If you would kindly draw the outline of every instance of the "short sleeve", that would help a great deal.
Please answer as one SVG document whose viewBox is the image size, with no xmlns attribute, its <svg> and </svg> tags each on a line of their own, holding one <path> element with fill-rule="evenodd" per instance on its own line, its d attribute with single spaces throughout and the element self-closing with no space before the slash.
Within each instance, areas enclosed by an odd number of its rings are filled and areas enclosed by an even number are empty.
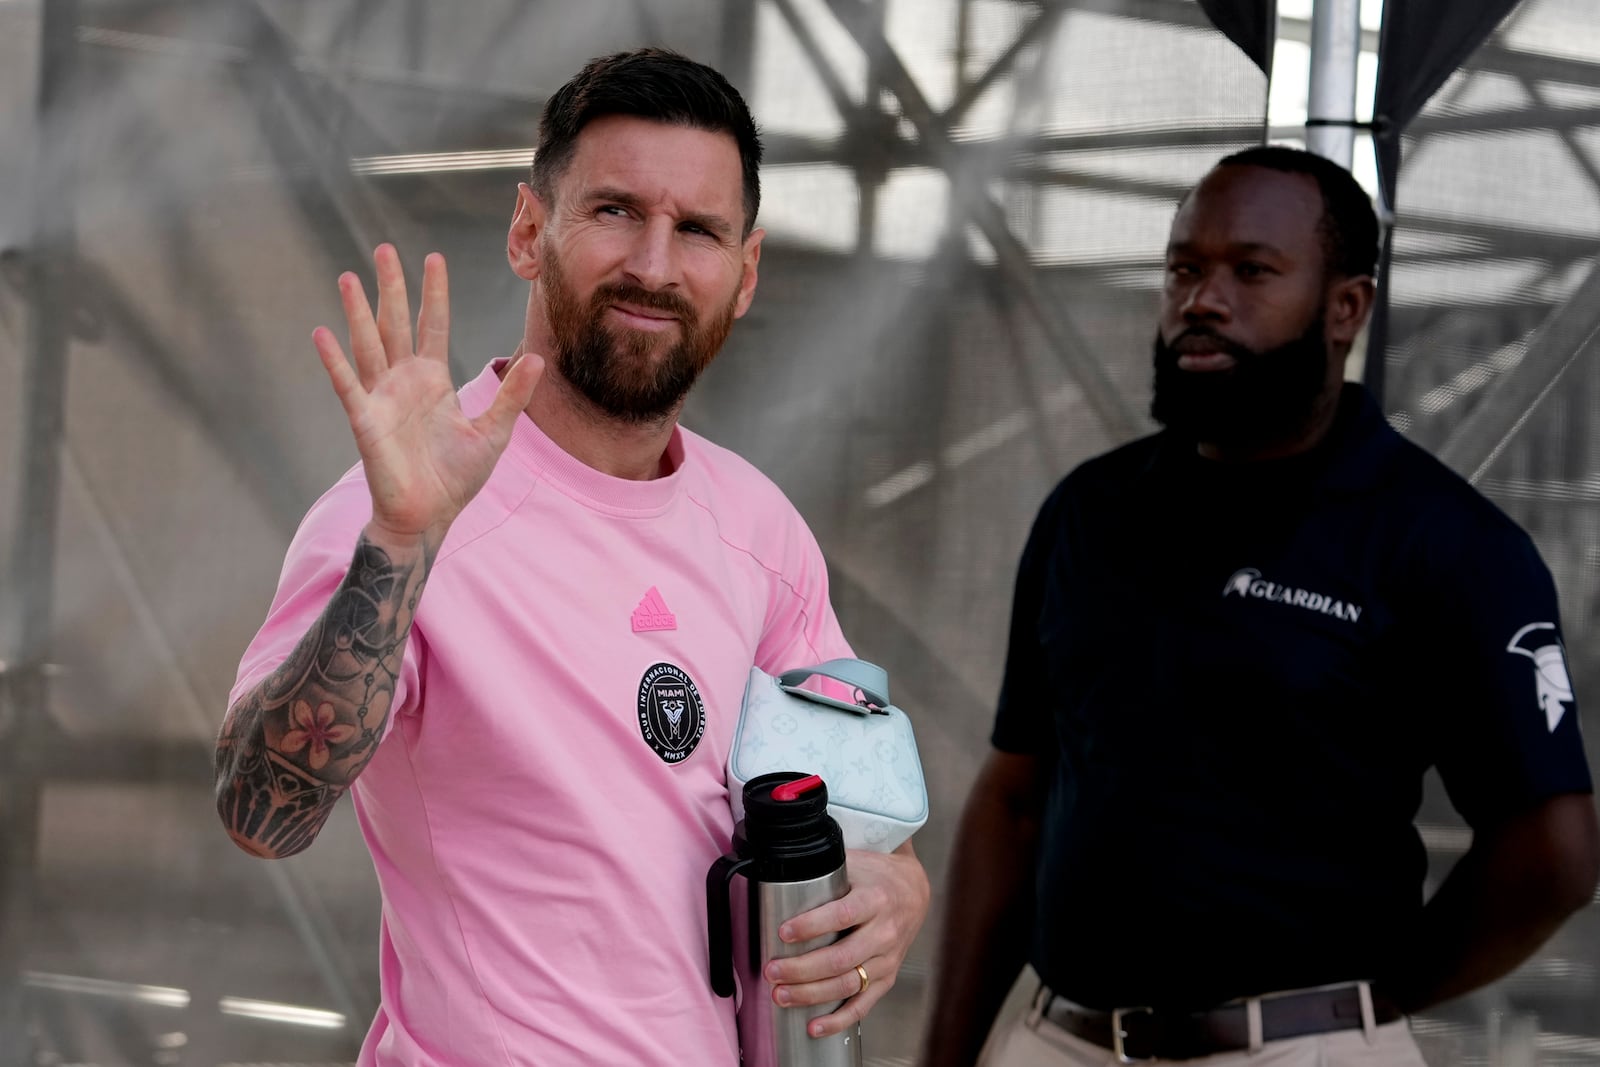
<svg viewBox="0 0 1600 1067">
<path fill-rule="evenodd" d="M 230 706 L 282 664 L 325 609 L 350 568 L 357 543 L 371 513 L 370 494 L 357 469 L 334 486 L 307 513 L 288 548 L 275 595 L 264 622 L 243 655 L 229 699 Z M 399 713 L 411 709 L 420 690 L 418 682 L 418 648 L 423 639 L 415 626 L 403 660 L 385 730 L 391 729 Z"/>
<path fill-rule="evenodd" d="M 821 549 L 797 512 L 790 515 L 779 572 L 772 576 L 768 609 L 756 654 L 756 665 L 771 675 L 832 659 L 855 657 L 844 637 L 830 600 L 827 568 Z"/>
<path fill-rule="evenodd" d="M 1014 591 L 1006 662 L 991 741 L 995 748 L 1008 753 L 1053 756 L 1055 742 L 1053 712 L 1047 666 L 1040 640 L 1040 618 L 1053 557 L 1064 548 L 1063 516 L 1068 485 L 1064 481 L 1044 503 L 1037 516 L 1019 561 Z"/>
<path fill-rule="evenodd" d="M 1593 790 L 1579 726 L 1578 709 L 1564 650 L 1556 591 L 1550 574 L 1529 537 L 1506 519 L 1490 531 L 1465 524 L 1441 535 L 1424 568 L 1430 576 L 1432 672 L 1440 682 L 1441 701 L 1432 717 L 1439 772 L 1454 805 L 1469 823 L 1476 824 L 1513 814 L 1557 794 Z"/>
</svg>

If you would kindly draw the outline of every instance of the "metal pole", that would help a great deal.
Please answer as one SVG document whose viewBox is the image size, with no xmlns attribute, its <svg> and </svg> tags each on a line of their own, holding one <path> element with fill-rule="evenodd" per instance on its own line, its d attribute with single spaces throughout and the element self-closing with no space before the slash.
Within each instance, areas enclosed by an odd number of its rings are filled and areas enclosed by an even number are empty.
<svg viewBox="0 0 1600 1067">
<path fill-rule="evenodd" d="M 50 661 L 67 362 L 74 295 L 76 184 L 70 127 L 78 0 L 58 0 L 41 6 L 37 144 L 31 186 L 34 225 L 26 260 L 30 307 L 27 356 L 17 414 L 23 425 L 20 453 L 22 468 L 11 558 L 0 631 L 0 843 L 0 1049 L 24 1062 L 30 1045 L 21 984 L 33 918 L 41 783 L 37 752 L 49 715 L 47 675 Z"/>
<path fill-rule="evenodd" d="M 1360 0 L 1314 0 L 1311 35 L 1308 112 L 1306 138 L 1308 149 L 1347 168 L 1352 166 L 1355 136 L 1357 69 L 1361 45 Z"/>
</svg>

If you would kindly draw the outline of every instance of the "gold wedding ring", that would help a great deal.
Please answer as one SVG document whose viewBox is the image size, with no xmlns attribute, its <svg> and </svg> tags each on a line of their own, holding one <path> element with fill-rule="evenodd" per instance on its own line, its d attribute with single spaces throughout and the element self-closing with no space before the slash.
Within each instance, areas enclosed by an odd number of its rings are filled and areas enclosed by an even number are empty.
<svg viewBox="0 0 1600 1067">
<path fill-rule="evenodd" d="M 854 968 L 860 979 L 860 987 L 857 992 L 858 996 L 866 992 L 870 984 L 870 980 L 863 964 L 859 964 Z"/>
</svg>

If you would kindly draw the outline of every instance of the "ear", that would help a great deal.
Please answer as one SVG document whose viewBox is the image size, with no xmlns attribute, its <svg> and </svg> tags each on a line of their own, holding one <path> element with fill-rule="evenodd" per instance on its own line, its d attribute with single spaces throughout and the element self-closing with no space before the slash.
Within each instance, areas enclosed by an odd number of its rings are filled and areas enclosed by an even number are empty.
<svg viewBox="0 0 1600 1067">
<path fill-rule="evenodd" d="M 507 256 L 510 267 L 518 277 L 531 282 L 539 276 L 539 237 L 545 227 L 547 212 L 544 204 L 527 183 L 519 183 L 516 205 L 507 238 Z"/>
<path fill-rule="evenodd" d="M 1366 323 L 1375 299 L 1375 284 L 1370 274 L 1351 278 L 1342 278 L 1332 284 L 1327 292 L 1325 319 L 1328 340 L 1335 347 L 1347 349 L 1352 345 Z"/>
<path fill-rule="evenodd" d="M 766 232 L 758 227 L 744 240 L 741 252 L 742 264 L 742 276 L 734 310 L 735 318 L 743 317 L 751 305 L 758 279 L 758 269 L 762 241 Z"/>
</svg>

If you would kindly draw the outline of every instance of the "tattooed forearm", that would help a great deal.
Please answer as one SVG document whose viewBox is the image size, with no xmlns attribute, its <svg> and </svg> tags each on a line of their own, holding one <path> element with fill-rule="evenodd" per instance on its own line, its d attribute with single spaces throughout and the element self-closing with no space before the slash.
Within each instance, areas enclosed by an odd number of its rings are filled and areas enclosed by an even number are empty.
<svg viewBox="0 0 1600 1067">
<path fill-rule="evenodd" d="M 215 769 L 217 809 L 230 835 L 242 849 L 270 858 L 292 855 L 309 846 L 338 800 L 373 756 L 390 710 L 401 660 L 421 590 L 432 563 L 432 550 L 421 547 L 406 560 L 377 546 L 362 535 L 349 571 L 324 613 L 278 669 L 230 709 L 218 741 Z"/>
</svg>

